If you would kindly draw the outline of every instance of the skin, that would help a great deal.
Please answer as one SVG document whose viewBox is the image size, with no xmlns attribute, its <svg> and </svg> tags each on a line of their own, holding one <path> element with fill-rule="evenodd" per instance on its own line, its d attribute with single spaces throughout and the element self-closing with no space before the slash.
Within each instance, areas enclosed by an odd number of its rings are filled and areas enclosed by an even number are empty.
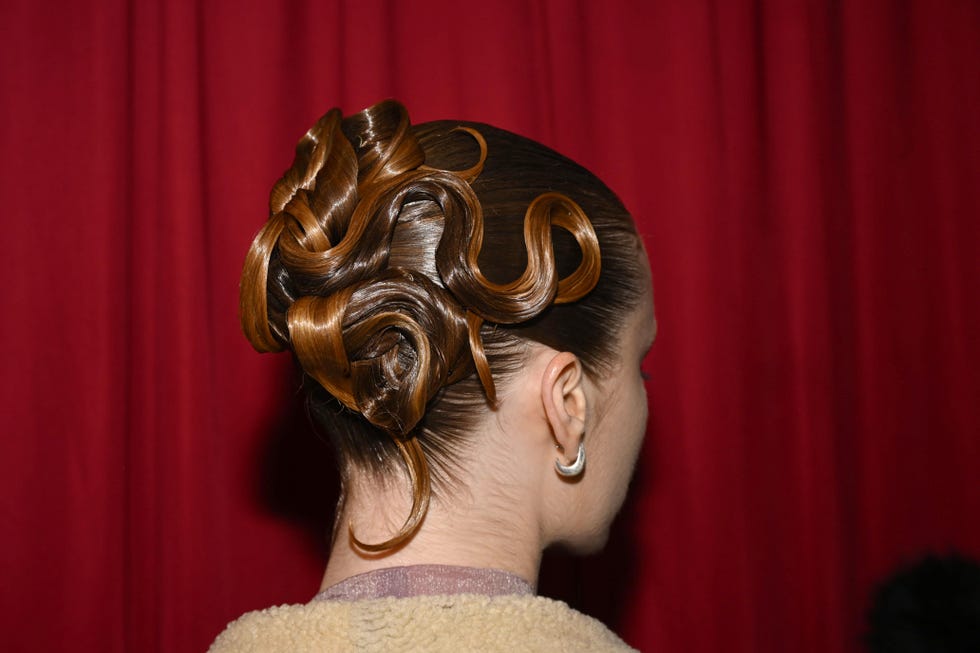
<svg viewBox="0 0 980 653">
<path fill-rule="evenodd" d="M 585 553 L 604 546 L 614 516 L 621 509 L 642 442 L 647 422 L 647 400 L 640 366 L 654 339 L 656 331 L 648 267 L 644 253 L 645 293 L 620 334 L 620 359 L 610 377 L 595 382 L 586 375 L 577 356 L 532 343 L 524 371 L 502 389 L 499 407 L 485 419 L 462 466 L 465 475 L 457 491 L 433 497 L 427 516 L 414 537 L 400 548 L 372 555 L 353 547 L 343 528 L 337 530 L 322 585 L 323 589 L 353 575 L 396 565 L 437 564 L 501 569 L 516 574 L 536 586 L 543 549 L 557 543 Z M 353 524 L 362 541 L 382 541 L 397 529 L 411 505 L 406 478 L 382 482 L 366 475 L 352 476 L 338 524 Z M 588 456 L 584 473 L 571 479 L 560 476 L 553 467 L 556 459 L 570 465 L 583 438 Z"/>
</svg>

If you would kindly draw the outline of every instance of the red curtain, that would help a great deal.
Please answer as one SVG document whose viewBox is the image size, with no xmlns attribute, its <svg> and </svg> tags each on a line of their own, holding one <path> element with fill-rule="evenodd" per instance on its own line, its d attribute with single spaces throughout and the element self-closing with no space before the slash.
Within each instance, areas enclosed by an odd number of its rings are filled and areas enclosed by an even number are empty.
<svg viewBox="0 0 980 653">
<path fill-rule="evenodd" d="M 651 357 L 651 427 L 633 493 L 606 554 L 582 560 L 553 555 L 546 564 L 543 589 L 605 620 L 631 644 L 650 651 L 857 651 L 867 592 L 892 567 L 930 549 L 980 555 L 980 247 L 980 4 L 967 0 L 752 2 L 740 0 L 433 2 L 166 2 L 5 0 L 0 7 L 0 197 L 3 203 L 2 398 L 0 616 L 5 650 L 201 651 L 226 622 L 247 609 L 307 600 L 317 589 L 334 486 L 328 456 L 305 428 L 288 359 L 254 354 L 237 327 L 237 278 L 250 238 L 266 218 L 268 189 L 290 162 L 293 143 L 324 110 L 337 104 L 350 113 L 391 95 L 405 101 L 415 122 L 451 116 L 490 122 L 544 141 L 592 168 L 625 198 L 646 238 L 653 268 L 660 335 Z"/>
</svg>

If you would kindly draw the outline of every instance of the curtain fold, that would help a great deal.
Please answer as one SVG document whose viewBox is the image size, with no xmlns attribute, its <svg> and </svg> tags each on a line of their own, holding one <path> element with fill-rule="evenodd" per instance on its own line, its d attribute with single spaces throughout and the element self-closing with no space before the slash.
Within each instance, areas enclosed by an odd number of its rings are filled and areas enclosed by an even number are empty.
<svg viewBox="0 0 980 653">
<path fill-rule="evenodd" d="M 7 528 L 0 549 L 4 650 L 152 651 L 203 650 L 226 622 L 246 610 L 307 599 L 317 590 L 336 489 L 330 456 L 306 426 L 290 361 L 252 352 L 237 325 L 237 276 L 250 239 L 266 218 L 268 190 L 290 161 L 293 144 L 332 105 L 351 113 L 389 96 L 405 101 L 414 122 L 448 117 L 489 122 L 543 141 L 591 168 L 617 191 L 634 214 L 651 256 L 660 334 L 651 356 L 651 426 L 632 494 L 606 553 L 584 560 L 548 555 L 541 589 L 605 621 L 642 651 L 858 651 L 868 591 L 890 569 L 931 549 L 980 556 L 980 337 L 980 70 L 980 6 L 972 2 L 771 2 L 665 1 L 403 2 L 182 3 L 84 0 L 43 4 L 13 0 L 0 4 L 0 195 L 3 199 L 2 323 L 0 507 Z"/>
</svg>

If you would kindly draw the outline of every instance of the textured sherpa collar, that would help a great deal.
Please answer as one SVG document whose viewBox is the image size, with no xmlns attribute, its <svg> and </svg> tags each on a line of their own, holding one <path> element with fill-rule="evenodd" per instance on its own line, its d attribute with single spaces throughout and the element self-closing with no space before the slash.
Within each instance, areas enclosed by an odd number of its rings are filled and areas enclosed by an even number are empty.
<svg viewBox="0 0 980 653">
<path fill-rule="evenodd" d="M 381 599 L 362 601 L 314 601 L 307 604 L 281 606 L 248 613 L 231 623 L 211 646 L 210 653 L 321 653 L 329 651 L 429 651 L 433 652 L 484 651 L 490 652 L 539 651 L 632 651 L 628 646 L 600 622 L 570 608 L 564 603 L 537 596 L 503 596 L 455 595 Z"/>
</svg>

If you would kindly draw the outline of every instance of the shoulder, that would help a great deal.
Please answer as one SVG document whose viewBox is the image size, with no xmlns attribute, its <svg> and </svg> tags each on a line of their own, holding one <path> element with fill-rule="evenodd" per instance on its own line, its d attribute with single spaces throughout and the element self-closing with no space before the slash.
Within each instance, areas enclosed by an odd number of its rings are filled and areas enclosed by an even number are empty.
<svg viewBox="0 0 980 653">
<path fill-rule="evenodd" d="M 230 624 L 211 646 L 210 653 L 297 651 L 380 651 L 391 650 L 460 651 L 630 651 L 628 646 L 600 622 L 570 608 L 564 603 L 541 597 L 451 595 L 349 602 L 335 601 L 316 601 L 301 605 L 281 606 L 248 613 Z"/>
</svg>

